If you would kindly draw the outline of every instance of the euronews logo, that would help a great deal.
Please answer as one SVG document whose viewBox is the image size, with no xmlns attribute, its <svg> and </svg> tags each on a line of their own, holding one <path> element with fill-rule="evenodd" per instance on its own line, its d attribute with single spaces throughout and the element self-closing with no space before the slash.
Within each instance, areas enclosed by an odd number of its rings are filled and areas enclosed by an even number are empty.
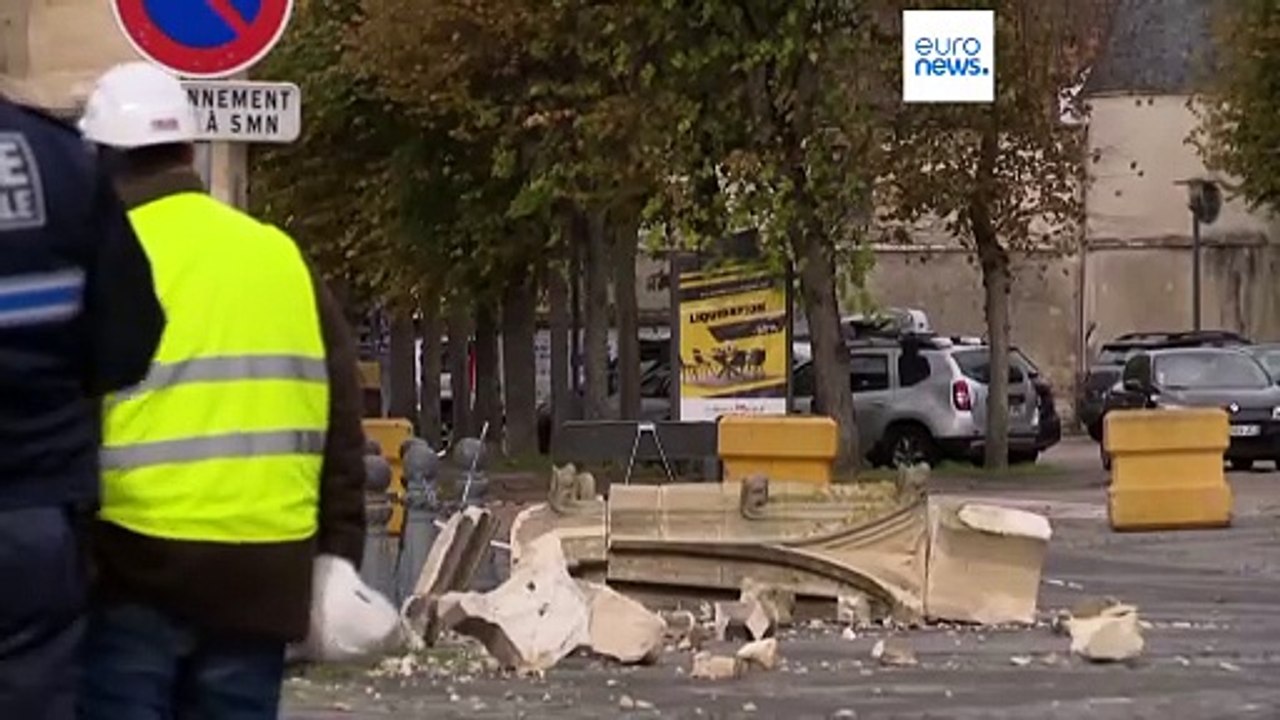
<svg viewBox="0 0 1280 720">
<path fill-rule="evenodd" d="M 988 103 L 994 101 L 995 59 L 994 36 L 994 12 L 987 10 L 903 11 L 903 98 L 905 102 L 939 102 Z"/>
</svg>

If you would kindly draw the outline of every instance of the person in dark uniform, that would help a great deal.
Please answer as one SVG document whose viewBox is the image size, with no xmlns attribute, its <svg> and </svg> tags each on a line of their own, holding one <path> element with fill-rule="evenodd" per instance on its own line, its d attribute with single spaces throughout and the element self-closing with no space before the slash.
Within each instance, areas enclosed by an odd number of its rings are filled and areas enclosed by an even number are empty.
<svg viewBox="0 0 1280 720">
<path fill-rule="evenodd" d="M 149 263 L 112 188 L 93 153 L 72 127 L 0 96 L 0 584 L 5 590 L 0 595 L 0 719 L 67 720 L 74 718 L 87 579 L 81 550 L 80 519 L 90 517 L 99 495 L 100 397 L 143 380 L 161 336 L 165 320 L 153 284 Z"/>
</svg>

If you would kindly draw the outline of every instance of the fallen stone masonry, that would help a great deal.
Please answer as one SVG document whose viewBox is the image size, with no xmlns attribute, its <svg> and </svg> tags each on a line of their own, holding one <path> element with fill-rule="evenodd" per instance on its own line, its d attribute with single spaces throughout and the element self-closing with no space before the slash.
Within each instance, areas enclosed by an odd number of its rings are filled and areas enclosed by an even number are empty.
<svg viewBox="0 0 1280 720">
<path fill-rule="evenodd" d="M 1145 647 L 1137 608 L 1129 605 L 1109 604 L 1098 608 L 1096 614 L 1090 616 L 1072 617 L 1065 623 L 1071 638 L 1071 652 L 1093 662 L 1103 663 L 1129 661 L 1141 655 Z"/>
<path fill-rule="evenodd" d="M 741 676 L 745 668 L 745 661 L 735 656 L 721 656 L 703 651 L 694 655 L 689 676 L 693 679 L 718 681 L 733 679 Z"/>
<path fill-rule="evenodd" d="M 435 609 L 436 602 L 445 593 L 468 590 L 481 563 L 490 551 L 490 545 L 498 530 L 497 520 L 490 511 L 477 507 L 469 507 L 451 516 L 444 524 L 428 552 L 413 593 L 402 605 L 401 614 L 406 626 L 429 645 L 434 644 L 440 628 L 434 621 L 440 615 Z"/>
<path fill-rule="evenodd" d="M 827 598 L 837 603 L 836 620 L 852 627 L 887 620 L 910 625 L 927 619 L 988 625 L 1031 624 L 1035 619 L 1041 569 L 1052 529 L 1044 516 L 992 505 L 926 499 L 919 467 L 896 484 L 896 498 L 857 485 L 821 487 L 752 477 L 751 483 L 635 485 L 613 487 L 608 501 L 584 495 L 595 490 L 570 467 L 558 470 L 554 502 L 524 511 L 512 532 L 513 556 L 538 533 L 555 532 L 560 535 L 574 576 L 637 587 L 674 585 L 711 592 L 740 591 L 739 603 L 717 605 L 717 637 L 760 640 L 788 618 L 788 597 Z"/>
<path fill-rule="evenodd" d="M 549 669 L 575 650 L 591 642 L 591 612 L 586 598 L 575 580 L 568 574 L 559 539 L 552 533 L 527 545 L 526 552 L 508 580 L 490 593 L 447 593 L 438 600 L 438 611 L 440 626 L 476 638 L 503 668 L 524 672 L 540 672 Z"/>
<path fill-rule="evenodd" d="M 607 586 L 579 581 L 587 598 L 590 611 L 589 632 L 589 646 L 592 652 L 625 664 L 641 664 L 656 661 L 664 646 L 667 624 L 661 617 L 645 608 L 642 604 L 615 591 Z"/>
<path fill-rule="evenodd" d="M 965 622 L 988 625 L 1031 624 L 1035 622 L 1042 567 L 1052 533 L 1048 518 L 1029 512 L 989 505 L 944 502 L 931 502 L 929 555 L 925 595 L 925 614 L 929 619 Z"/>
<path fill-rule="evenodd" d="M 772 670 L 776 668 L 779 662 L 779 644 L 775 637 L 749 643 L 741 647 L 735 656 L 750 666 L 758 667 L 765 670 Z"/>
</svg>

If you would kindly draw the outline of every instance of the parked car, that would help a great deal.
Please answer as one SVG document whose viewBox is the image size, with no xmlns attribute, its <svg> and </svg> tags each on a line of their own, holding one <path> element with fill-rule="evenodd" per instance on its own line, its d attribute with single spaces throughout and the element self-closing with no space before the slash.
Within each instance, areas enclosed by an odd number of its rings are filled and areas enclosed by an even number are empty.
<svg viewBox="0 0 1280 720">
<path fill-rule="evenodd" d="M 1263 344 L 1246 346 L 1244 350 L 1254 357 L 1258 359 L 1274 380 L 1280 383 L 1280 343 Z"/>
<path fill-rule="evenodd" d="M 1130 333 L 1118 337 L 1102 346 L 1098 355 L 1076 386 L 1076 416 L 1094 441 L 1101 442 L 1107 392 L 1120 380 L 1123 367 L 1130 358 L 1141 352 L 1175 348 L 1218 347 L 1236 347 L 1248 345 L 1249 341 L 1241 335 L 1229 331 L 1211 330 L 1206 331 Z"/>
<path fill-rule="evenodd" d="M 985 446 L 986 401 L 990 376 L 989 352 L 986 346 L 955 343 L 935 336 L 905 336 L 900 339 L 868 339 L 851 345 L 851 382 L 860 442 L 870 460 L 877 465 L 900 465 L 919 462 L 934 464 L 946 458 L 980 460 Z M 1015 462 L 1033 461 L 1056 440 L 1048 441 L 1039 433 L 1040 411 L 1037 391 L 1022 362 L 1014 359 L 1010 368 L 1010 459 Z M 813 382 L 812 363 L 805 363 L 796 370 L 794 393 L 801 411 L 819 412 L 812 402 Z"/>
<path fill-rule="evenodd" d="M 1038 401 L 1037 408 L 1039 415 L 1039 428 L 1038 437 L 1041 452 L 1057 444 L 1062 439 L 1062 423 L 1056 407 L 1056 400 L 1051 382 L 1044 375 L 1030 357 L 1015 346 L 1011 351 L 1011 361 L 1018 364 L 1027 375 L 1036 391 Z"/>
<path fill-rule="evenodd" d="M 1121 381 L 1108 392 L 1105 410 L 1141 408 L 1220 407 L 1228 411 L 1230 424 L 1230 443 L 1224 457 L 1234 470 L 1248 470 L 1259 460 L 1280 462 L 1280 389 L 1261 363 L 1247 351 L 1231 348 L 1188 348 L 1143 351 L 1132 356 L 1123 367 Z M 1110 466 L 1105 448 L 1102 452 L 1104 465 Z"/>
</svg>

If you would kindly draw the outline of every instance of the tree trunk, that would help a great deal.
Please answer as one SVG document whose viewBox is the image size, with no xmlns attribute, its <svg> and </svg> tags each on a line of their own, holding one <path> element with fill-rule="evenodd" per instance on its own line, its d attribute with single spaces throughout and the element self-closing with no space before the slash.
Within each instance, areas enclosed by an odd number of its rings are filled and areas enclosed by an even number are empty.
<svg viewBox="0 0 1280 720">
<path fill-rule="evenodd" d="M 1010 346 L 1009 295 L 1011 279 L 1009 258 L 1004 250 L 996 246 L 981 263 L 985 293 L 985 311 L 988 329 L 990 380 L 987 399 L 984 466 L 989 469 L 1007 468 L 1009 453 L 1008 437 L 1010 416 L 1009 407 Z M 1035 398 L 1027 398 L 1030 403 Z"/>
<path fill-rule="evenodd" d="M 839 446 L 835 467 L 839 472 L 856 468 L 861 460 L 850 381 L 850 365 L 849 354 L 841 332 L 834 263 L 825 239 L 813 232 L 793 235 L 793 251 L 802 260 L 799 274 L 801 294 L 810 331 L 814 373 L 815 400 L 824 413 L 837 422 Z"/>
<path fill-rule="evenodd" d="M 441 395 L 441 378 L 443 371 L 442 340 L 445 330 L 441 309 L 441 299 L 438 293 L 424 291 L 420 303 L 423 336 L 419 361 L 419 427 L 421 436 L 437 449 L 441 447 L 443 439 L 443 425 Z"/>
<path fill-rule="evenodd" d="M 547 269 L 548 302 L 550 317 L 551 406 L 550 411 L 549 447 L 554 447 L 555 438 L 563 424 L 572 417 L 573 394 L 570 381 L 571 365 L 569 357 L 571 323 L 569 290 L 562 267 L 553 262 Z"/>
<path fill-rule="evenodd" d="M 608 307 L 608 285 L 609 267 L 607 255 L 606 223 L 607 217 L 605 212 L 597 211 L 590 214 L 584 258 L 585 304 L 584 356 L 585 366 L 585 417 L 589 420 L 603 420 L 609 418 L 608 397 L 608 332 L 609 328 Z"/>
<path fill-rule="evenodd" d="M 535 349 L 537 288 L 534 276 L 527 272 L 520 272 L 510 277 L 504 290 L 502 316 L 502 360 L 505 395 L 507 452 L 513 456 L 525 456 L 537 452 L 537 412 L 536 362 Z"/>
<path fill-rule="evenodd" d="M 570 253 L 568 276 L 571 329 L 569 349 L 571 398 L 570 417 L 577 420 L 583 418 L 582 405 L 583 359 L 583 314 L 582 310 L 583 274 L 583 255 L 587 241 L 586 237 L 588 233 L 586 217 L 579 211 L 574 210 L 571 214 L 568 226 L 569 249 Z"/>
<path fill-rule="evenodd" d="M 502 424 L 501 375 L 498 348 L 498 319 L 491 303 L 486 300 L 476 304 L 475 354 L 476 378 L 474 429 L 477 434 L 483 429 L 484 423 L 489 422 L 488 439 L 495 440 L 501 437 Z"/>
<path fill-rule="evenodd" d="M 617 310 L 617 360 L 619 381 L 620 419 L 629 420 L 639 420 L 641 410 L 640 377 L 639 315 L 636 288 L 636 267 L 638 244 L 638 215 L 631 213 L 622 217 L 615 228 L 613 254 L 615 303 Z"/>
<path fill-rule="evenodd" d="M 467 437 L 473 434 L 473 415 L 471 405 L 470 354 L 471 322 L 468 303 L 456 296 L 449 300 L 448 325 L 448 359 L 450 378 L 450 406 L 451 424 L 450 435 L 452 439 Z"/>
<path fill-rule="evenodd" d="M 390 417 L 407 419 L 411 421 L 417 418 L 417 404 L 415 331 L 411 311 L 407 309 L 395 310 L 391 323 L 388 358 L 389 384 L 388 413 Z"/>
<path fill-rule="evenodd" d="M 974 191 L 969 203 L 969 223 L 982 272 L 985 294 L 985 311 L 988 328 L 989 376 L 985 437 L 984 464 L 987 469 L 1002 469 L 1008 466 L 1009 396 L 1009 366 L 1010 324 L 1009 318 L 1010 260 L 1007 252 L 1001 245 L 991 211 L 994 204 L 994 178 L 999 149 L 1000 121 L 997 106 L 992 105 L 981 137 Z"/>
</svg>

